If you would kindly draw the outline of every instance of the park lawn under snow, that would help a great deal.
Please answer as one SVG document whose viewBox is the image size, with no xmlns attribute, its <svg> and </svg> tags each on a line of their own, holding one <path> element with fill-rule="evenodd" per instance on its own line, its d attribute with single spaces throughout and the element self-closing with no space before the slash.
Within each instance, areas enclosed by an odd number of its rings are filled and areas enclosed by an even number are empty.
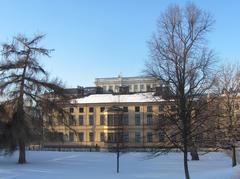
<svg viewBox="0 0 240 179">
<path fill-rule="evenodd" d="M 120 156 L 120 173 L 116 174 L 116 156 L 114 153 L 100 152 L 60 152 L 38 151 L 28 151 L 27 156 L 28 164 L 22 165 L 16 164 L 17 158 L 17 153 L 10 157 L 0 157 L 0 179 L 16 178 L 19 179 L 58 179 L 62 178 L 71 179 L 100 179 L 110 179 L 114 178 L 123 179 L 180 179 L 184 178 L 184 174 L 182 158 L 183 158 L 182 153 L 170 153 L 166 155 L 163 155 L 153 159 L 146 159 L 149 154 L 147 153 L 127 153 Z M 214 153 L 209 153 L 202 156 L 200 161 L 189 161 L 190 174 L 192 179 L 240 179 L 234 174 L 240 172 L 240 167 L 231 168 L 231 160 L 225 153 Z"/>
</svg>

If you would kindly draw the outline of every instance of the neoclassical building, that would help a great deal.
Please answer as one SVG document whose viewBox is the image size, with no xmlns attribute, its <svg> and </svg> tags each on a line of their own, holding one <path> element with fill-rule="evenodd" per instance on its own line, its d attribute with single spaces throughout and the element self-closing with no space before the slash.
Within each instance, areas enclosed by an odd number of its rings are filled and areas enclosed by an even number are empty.
<svg viewBox="0 0 240 179">
<path fill-rule="evenodd" d="M 90 147 L 111 148 L 119 143 L 123 146 L 129 148 L 159 148 L 174 147 L 174 141 L 180 141 L 181 137 L 176 134 L 177 130 L 174 124 L 176 108 L 170 101 L 162 99 L 168 96 L 167 88 L 158 81 L 149 77 L 119 77 L 115 78 L 97 78 L 95 82 L 96 87 L 69 89 L 67 94 L 73 97 L 70 104 L 63 106 L 64 110 L 69 114 L 64 118 L 58 116 L 57 114 L 44 119 L 46 126 L 43 130 L 44 135 L 43 146 L 48 147 Z M 225 135 L 221 137 L 228 124 L 227 118 L 220 114 L 219 110 L 223 100 L 215 100 L 216 104 L 212 103 L 211 106 L 205 106 L 206 108 L 196 120 L 201 120 L 205 121 L 204 125 L 212 128 L 212 130 L 198 133 L 193 140 L 201 140 L 204 138 L 206 146 L 213 146 L 220 141 L 228 140 Z M 235 127 L 239 130 L 240 118 L 240 100 L 239 96 L 235 107 L 234 118 L 237 122 Z M 122 87 L 130 88 L 124 92 L 118 90 Z M 206 96 L 206 100 L 211 99 Z M 200 130 L 205 130 L 202 126 Z M 164 132 L 161 127 L 164 126 Z M 208 117 L 212 115 L 212 119 Z M 221 99 L 221 96 L 216 99 Z"/>
<path fill-rule="evenodd" d="M 154 88 L 159 86 L 161 85 L 159 80 L 154 79 L 156 78 L 143 76 L 133 77 L 127 77 L 117 76 L 119 77 L 105 78 L 96 78 L 95 81 L 95 85 L 103 88 L 103 91 L 112 91 L 116 93 L 119 92 L 119 88 L 122 87 L 128 87 L 130 93 L 131 92 L 145 92 L 154 90 Z"/>
<path fill-rule="evenodd" d="M 149 92 L 147 93 L 123 94 L 93 94 L 85 97 L 72 100 L 72 105 L 64 108 L 71 114 L 67 120 L 68 125 L 64 125 L 62 119 L 50 119 L 54 121 L 54 125 L 48 128 L 45 132 L 49 132 L 53 135 L 51 140 L 45 141 L 44 145 L 55 147 L 59 146 L 78 147 L 91 147 L 98 146 L 102 148 L 108 148 L 116 144 L 116 133 L 121 132 L 122 137 L 122 141 L 126 147 L 139 148 L 150 148 L 165 145 L 166 147 L 167 139 L 161 131 L 154 126 L 165 119 L 158 116 L 163 116 L 164 110 L 169 110 L 173 106 L 166 105 L 163 99 L 154 96 L 154 92 Z M 111 110 L 113 106 L 122 110 L 118 111 Z"/>
</svg>

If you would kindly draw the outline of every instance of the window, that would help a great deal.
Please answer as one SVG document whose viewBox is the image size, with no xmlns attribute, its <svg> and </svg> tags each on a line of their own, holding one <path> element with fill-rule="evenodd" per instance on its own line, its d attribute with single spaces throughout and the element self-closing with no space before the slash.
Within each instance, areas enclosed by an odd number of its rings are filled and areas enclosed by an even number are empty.
<svg viewBox="0 0 240 179">
<path fill-rule="evenodd" d="M 152 106 L 147 106 L 147 112 L 152 112 Z"/>
<path fill-rule="evenodd" d="M 117 119 L 116 117 L 114 121 L 116 126 L 117 124 L 118 126 L 121 125 L 119 126 L 123 125 L 123 116 L 119 115 L 117 115 Z"/>
<path fill-rule="evenodd" d="M 160 105 L 159 108 L 159 112 L 163 112 L 164 110 L 164 105 Z"/>
<path fill-rule="evenodd" d="M 127 86 L 129 87 L 129 91 L 132 91 L 132 86 L 131 85 Z"/>
<path fill-rule="evenodd" d="M 142 83 L 140 86 L 140 91 L 144 91 L 144 85 Z"/>
<path fill-rule="evenodd" d="M 140 143 L 141 141 L 141 133 L 139 132 L 135 132 L 135 143 Z"/>
<path fill-rule="evenodd" d="M 157 134 L 159 134 L 159 142 L 164 142 L 165 140 L 165 135 L 163 131 L 161 131 Z"/>
<path fill-rule="evenodd" d="M 63 142 L 63 133 L 61 132 L 57 132 L 57 141 Z"/>
<path fill-rule="evenodd" d="M 147 117 L 147 125 L 153 125 L 153 123 L 152 114 L 148 114 Z"/>
<path fill-rule="evenodd" d="M 105 125 L 105 116 L 104 115 L 100 115 L 100 125 Z"/>
<path fill-rule="evenodd" d="M 109 114 L 108 117 L 108 126 L 114 126 L 114 115 L 113 114 Z"/>
<path fill-rule="evenodd" d="M 147 91 L 151 91 L 151 86 L 149 85 L 147 85 Z"/>
<path fill-rule="evenodd" d="M 117 143 L 118 142 L 119 143 L 124 142 L 123 139 L 123 134 L 124 136 L 123 132 L 117 132 L 119 133 L 115 133 L 115 138 Z"/>
<path fill-rule="evenodd" d="M 82 107 L 79 108 L 79 113 L 84 113 L 84 108 Z"/>
<path fill-rule="evenodd" d="M 94 112 L 94 108 L 93 107 L 89 107 L 89 112 L 92 113 Z"/>
<path fill-rule="evenodd" d="M 71 114 L 72 113 L 74 112 L 74 108 L 71 107 L 69 110 Z"/>
<path fill-rule="evenodd" d="M 138 90 L 138 85 L 134 85 L 134 92 L 137 92 Z"/>
<path fill-rule="evenodd" d="M 105 107 L 100 107 L 100 112 L 104 112 L 105 111 Z"/>
<path fill-rule="evenodd" d="M 123 112 L 128 112 L 128 107 L 126 106 L 123 107 Z"/>
<path fill-rule="evenodd" d="M 81 132 L 78 134 L 79 138 L 79 142 L 83 142 L 84 140 L 84 132 Z"/>
<path fill-rule="evenodd" d="M 94 142 L 94 133 L 93 132 L 89 132 L 89 140 L 90 142 Z"/>
<path fill-rule="evenodd" d="M 104 92 L 108 91 L 107 90 L 107 87 L 106 86 L 102 86 Z"/>
<path fill-rule="evenodd" d="M 113 86 L 109 86 L 108 91 L 113 91 Z"/>
<path fill-rule="evenodd" d="M 89 125 L 94 125 L 94 116 L 93 115 L 89 115 Z"/>
<path fill-rule="evenodd" d="M 153 141 L 153 137 L 152 132 L 148 132 L 147 135 L 147 142 L 149 142 L 149 143 Z"/>
<path fill-rule="evenodd" d="M 63 141 L 68 141 L 69 139 L 69 135 L 68 134 L 64 134 L 63 139 Z"/>
<path fill-rule="evenodd" d="M 69 125 L 76 125 L 76 123 L 75 116 L 71 115 L 69 117 Z"/>
<path fill-rule="evenodd" d="M 114 138 L 114 133 L 108 133 L 108 141 L 109 143 L 113 143 L 115 141 Z"/>
<path fill-rule="evenodd" d="M 84 125 L 84 116 L 83 115 L 79 115 L 79 125 Z"/>
<path fill-rule="evenodd" d="M 128 115 L 129 114 L 124 114 L 123 117 L 123 125 L 128 125 L 129 124 Z"/>
<path fill-rule="evenodd" d="M 46 132 L 46 137 L 47 135 L 48 140 L 52 142 L 52 141 L 56 141 L 56 133 L 54 132 Z"/>
<path fill-rule="evenodd" d="M 135 114 L 135 124 L 136 126 L 140 126 L 141 125 L 141 121 L 140 114 Z"/>
<path fill-rule="evenodd" d="M 129 133 L 128 132 L 124 132 L 123 135 L 123 141 L 127 143 L 128 141 L 129 143 Z"/>
<path fill-rule="evenodd" d="M 140 112 L 140 107 L 139 106 L 135 106 L 135 112 Z"/>
<path fill-rule="evenodd" d="M 70 142 L 74 142 L 74 134 L 75 133 L 71 132 L 69 134 L 69 140 Z"/>
<path fill-rule="evenodd" d="M 105 134 L 106 133 L 102 132 L 100 134 L 100 141 L 103 142 L 105 141 Z"/>
</svg>

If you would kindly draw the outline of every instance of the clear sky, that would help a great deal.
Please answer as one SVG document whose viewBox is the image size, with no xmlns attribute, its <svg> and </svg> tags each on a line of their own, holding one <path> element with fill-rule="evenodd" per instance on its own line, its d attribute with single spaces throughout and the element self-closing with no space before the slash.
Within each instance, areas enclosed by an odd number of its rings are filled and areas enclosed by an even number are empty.
<svg viewBox="0 0 240 179">
<path fill-rule="evenodd" d="M 124 76 L 135 76 L 140 75 L 144 67 L 144 63 L 148 57 L 148 51 L 147 42 L 156 28 L 156 20 L 160 15 L 170 4 L 175 3 L 183 5 L 187 2 L 183 0 L 81 0 L 0 0 L 0 43 L 11 40 L 11 37 L 21 33 L 30 36 L 37 33 L 43 33 L 47 35 L 42 44 L 45 48 L 51 48 L 55 49 L 50 59 L 43 59 L 42 62 L 54 77 L 58 77 L 64 81 L 67 87 L 86 86 L 93 86 L 95 77 L 109 77 L 121 75 Z M 194 0 L 196 5 L 212 14 L 216 21 L 213 31 L 209 34 L 209 46 L 214 49 L 217 55 L 222 62 L 228 60 L 234 63 L 240 62 L 240 0 Z"/>
</svg>

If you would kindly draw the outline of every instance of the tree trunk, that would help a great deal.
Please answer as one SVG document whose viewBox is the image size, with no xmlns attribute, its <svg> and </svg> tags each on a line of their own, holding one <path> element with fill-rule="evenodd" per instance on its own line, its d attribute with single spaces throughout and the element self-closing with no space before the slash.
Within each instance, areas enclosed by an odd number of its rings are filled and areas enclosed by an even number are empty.
<svg viewBox="0 0 240 179">
<path fill-rule="evenodd" d="M 188 167 L 188 156 L 187 155 L 188 153 L 186 145 L 184 148 L 184 167 L 185 175 L 185 179 L 190 179 L 190 177 Z"/>
<path fill-rule="evenodd" d="M 192 159 L 192 160 L 197 161 L 199 160 L 199 156 L 197 150 L 197 148 L 195 147 L 193 147 L 190 152 Z"/>
<path fill-rule="evenodd" d="M 27 67 L 27 62 L 24 67 L 21 80 L 19 97 L 18 101 L 17 110 L 17 119 L 19 122 L 17 123 L 21 125 L 18 126 L 21 131 L 20 133 L 21 135 L 19 137 L 19 158 L 18 163 L 20 164 L 24 164 L 26 163 L 25 146 L 25 137 L 27 136 L 23 135 L 26 131 L 23 130 L 24 124 L 25 113 L 24 112 L 24 88 L 25 78 Z M 28 52 L 26 59 L 28 60 L 30 52 Z"/>
<path fill-rule="evenodd" d="M 117 173 L 119 173 L 119 159 L 120 155 L 118 150 L 117 155 Z"/>
<path fill-rule="evenodd" d="M 235 167 L 237 164 L 236 153 L 236 149 L 235 145 L 232 145 L 232 167 Z"/>
<path fill-rule="evenodd" d="M 24 140 L 20 139 L 19 140 L 19 158 L 18 163 L 21 164 L 25 164 L 26 162 L 25 146 L 25 144 Z"/>
</svg>

